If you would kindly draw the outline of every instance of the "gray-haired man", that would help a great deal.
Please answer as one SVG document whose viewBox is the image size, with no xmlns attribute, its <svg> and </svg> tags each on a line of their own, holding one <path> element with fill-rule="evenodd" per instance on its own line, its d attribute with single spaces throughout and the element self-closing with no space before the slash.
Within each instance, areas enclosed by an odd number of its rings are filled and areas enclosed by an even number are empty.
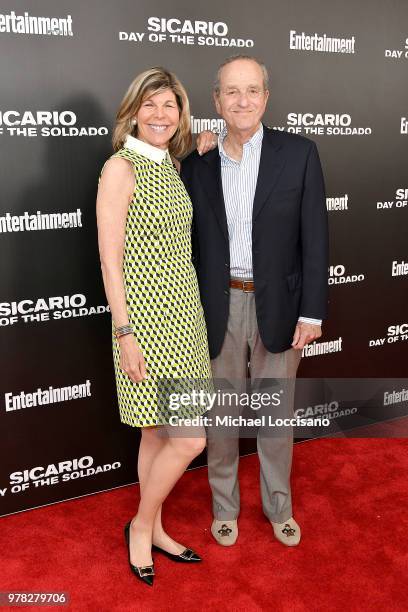
<svg viewBox="0 0 408 612">
<path fill-rule="evenodd" d="M 246 56 L 236 56 L 225 61 L 219 69 L 214 94 L 216 109 L 227 125 L 218 138 L 218 147 L 202 156 L 195 151 L 182 163 L 182 176 L 193 202 L 194 215 L 193 250 L 207 326 L 213 374 L 216 379 L 245 380 L 248 371 L 251 380 L 295 379 L 303 347 L 321 336 L 321 320 L 327 316 L 328 233 L 324 181 L 316 145 L 309 139 L 293 134 L 268 129 L 261 121 L 269 96 L 266 67 L 256 59 Z M 291 428 L 278 437 L 261 427 L 256 438 L 260 462 L 262 507 L 278 540 L 289 546 L 298 545 L 301 530 L 293 517 L 290 482 L 293 441 Z M 208 470 L 213 499 L 214 520 L 211 528 L 213 536 L 222 545 L 234 544 L 238 535 L 237 519 L 240 511 L 240 501 L 238 477 L 239 441 L 236 437 L 208 434 Z M 286 414 L 290 414 L 293 407 L 289 396 L 286 403 Z"/>
</svg>

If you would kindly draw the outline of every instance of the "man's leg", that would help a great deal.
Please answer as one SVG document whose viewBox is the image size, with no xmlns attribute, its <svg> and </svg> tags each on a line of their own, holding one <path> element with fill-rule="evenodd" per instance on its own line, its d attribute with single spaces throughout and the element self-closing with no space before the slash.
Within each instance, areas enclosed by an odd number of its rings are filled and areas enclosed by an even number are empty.
<svg viewBox="0 0 408 612">
<path fill-rule="evenodd" d="M 293 432 L 291 427 L 282 427 L 275 430 L 267 424 L 259 429 L 257 440 L 258 453 L 260 462 L 260 472 L 261 492 L 263 511 L 270 521 L 277 523 L 283 523 L 292 517 L 292 507 L 290 479 L 293 445 Z M 296 374 L 301 358 L 301 351 L 292 349 L 279 353 L 271 353 L 266 350 L 261 340 L 257 326 L 254 294 L 251 294 L 248 303 L 249 315 L 252 325 L 249 341 L 250 347 L 250 373 L 251 379 L 254 383 L 253 390 L 260 392 L 276 392 L 282 389 L 280 406 L 271 406 L 263 410 L 264 414 L 280 418 L 293 418 L 294 387 Z M 278 388 L 267 383 L 272 379 L 282 379 Z"/>
<path fill-rule="evenodd" d="M 237 429 L 235 438 L 231 427 L 221 428 L 223 427 L 208 427 L 207 445 L 209 482 L 212 491 L 213 511 L 215 520 L 233 520 L 238 517 L 240 508 L 240 499 L 238 477 L 239 449 L 239 429 Z M 247 327 L 245 317 L 245 295 L 240 289 L 231 289 L 230 298 L 230 306 L 227 330 L 220 354 L 211 363 L 214 380 L 223 379 L 231 381 L 235 388 L 230 391 L 236 391 L 236 383 L 245 384 L 248 366 L 248 356 Z M 207 415 L 213 418 L 214 424 L 216 415 L 239 413 L 239 408 L 226 409 L 222 406 L 215 406 Z"/>
</svg>

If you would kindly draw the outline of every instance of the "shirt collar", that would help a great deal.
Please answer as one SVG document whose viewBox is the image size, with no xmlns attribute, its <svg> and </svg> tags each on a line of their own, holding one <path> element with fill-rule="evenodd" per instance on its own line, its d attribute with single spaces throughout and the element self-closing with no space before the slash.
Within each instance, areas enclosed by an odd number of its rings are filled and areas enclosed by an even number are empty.
<svg viewBox="0 0 408 612">
<path fill-rule="evenodd" d="M 157 163 L 162 163 L 166 157 L 170 162 L 171 160 L 167 149 L 163 149 L 154 146 L 130 135 L 127 135 L 124 143 L 124 147 L 133 150 L 138 153 L 148 158 Z"/>
<path fill-rule="evenodd" d="M 248 141 L 243 145 L 244 149 L 250 149 L 254 150 L 260 148 L 262 144 L 263 134 L 263 126 L 261 122 L 258 129 Z M 225 151 L 223 146 L 223 142 L 228 132 L 226 124 L 220 133 L 218 137 L 218 147 L 220 155 L 221 155 L 230 159 Z"/>
</svg>

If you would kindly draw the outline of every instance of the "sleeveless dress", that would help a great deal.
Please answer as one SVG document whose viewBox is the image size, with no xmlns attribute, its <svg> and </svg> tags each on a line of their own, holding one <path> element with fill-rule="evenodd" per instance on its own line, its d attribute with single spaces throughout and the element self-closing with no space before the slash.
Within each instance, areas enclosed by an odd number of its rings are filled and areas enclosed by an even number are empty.
<svg viewBox="0 0 408 612">
<path fill-rule="evenodd" d="M 211 391 L 211 370 L 205 322 L 196 274 L 191 257 L 192 204 L 184 185 L 166 152 L 129 135 L 123 148 L 113 155 L 130 161 L 135 172 L 135 190 L 129 206 L 126 221 L 123 266 L 123 276 L 129 321 L 134 327 L 136 340 L 144 355 L 148 378 L 135 384 L 120 367 L 120 344 L 113 333 L 112 345 L 120 421 L 135 428 L 167 424 L 170 414 L 189 418 L 203 414 L 206 409 L 201 401 L 173 412 L 168 411 L 169 390 L 181 392 L 196 389 Z"/>
</svg>

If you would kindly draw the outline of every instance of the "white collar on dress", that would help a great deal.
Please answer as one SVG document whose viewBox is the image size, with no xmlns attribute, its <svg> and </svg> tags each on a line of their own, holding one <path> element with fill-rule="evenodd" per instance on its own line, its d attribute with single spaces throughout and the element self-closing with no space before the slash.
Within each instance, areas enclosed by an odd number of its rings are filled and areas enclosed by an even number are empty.
<svg viewBox="0 0 408 612">
<path fill-rule="evenodd" d="M 149 144 L 141 140 L 130 135 L 127 135 L 124 143 L 124 147 L 133 150 L 142 155 L 147 157 L 153 161 L 157 163 L 161 163 L 166 157 L 170 160 L 168 149 L 162 149 Z"/>
</svg>

